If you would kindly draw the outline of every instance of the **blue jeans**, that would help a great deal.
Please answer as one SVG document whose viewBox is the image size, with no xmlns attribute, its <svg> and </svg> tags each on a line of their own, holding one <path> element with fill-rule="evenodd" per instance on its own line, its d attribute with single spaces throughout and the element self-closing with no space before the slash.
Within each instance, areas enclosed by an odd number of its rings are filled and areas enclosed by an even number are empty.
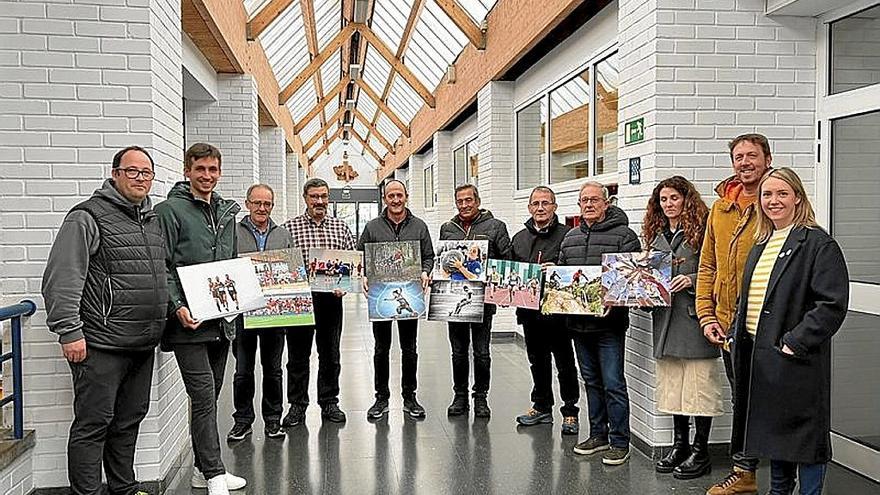
<svg viewBox="0 0 880 495">
<path fill-rule="evenodd" d="M 799 495 L 818 495 L 822 493 L 827 464 L 823 463 L 817 464 L 802 464 L 784 461 L 771 460 L 771 487 L 769 495 L 792 495 L 797 480 L 800 482 Z"/>
<path fill-rule="evenodd" d="M 590 437 L 607 437 L 611 447 L 628 448 L 630 437 L 629 419 L 630 409 L 627 388 L 624 373 L 624 348 L 625 332 L 606 331 L 602 332 L 583 333 L 573 332 L 573 339 L 581 374 L 584 380 L 587 397 L 590 427 Z"/>
</svg>

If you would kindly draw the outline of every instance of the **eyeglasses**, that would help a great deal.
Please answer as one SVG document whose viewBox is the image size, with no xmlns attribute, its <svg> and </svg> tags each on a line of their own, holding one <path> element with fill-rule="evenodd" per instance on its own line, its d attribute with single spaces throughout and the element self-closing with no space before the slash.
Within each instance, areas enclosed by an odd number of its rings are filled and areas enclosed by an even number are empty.
<svg viewBox="0 0 880 495">
<path fill-rule="evenodd" d="M 531 206 L 536 208 L 541 207 L 546 208 L 550 206 L 555 204 L 554 202 L 546 201 L 534 201 L 528 204 Z"/>
<path fill-rule="evenodd" d="M 136 179 L 140 176 L 142 176 L 144 180 L 149 181 L 155 177 L 155 173 L 151 170 L 147 169 L 126 168 L 124 169 L 116 169 L 123 173 L 129 179 Z"/>
<path fill-rule="evenodd" d="M 272 208 L 274 204 L 273 202 L 263 201 L 254 201 L 246 200 L 249 204 L 253 205 L 259 208 L 263 208 L 267 209 Z"/>
<path fill-rule="evenodd" d="M 328 194 L 308 194 L 307 196 L 309 200 L 316 201 L 325 201 L 330 198 Z"/>
<path fill-rule="evenodd" d="M 605 199 L 601 197 L 583 197 L 579 199 L 579 203 L 584 205 L 589 204 L 598 204 L 605 201 Z"/>
<path fill-rule="evenodd" d="M 456 199 L 455 202 L 456 205 L 470 204 L 474 203 L 475 199 L 476 198 L 470 197 L 465 197 L 467 198 L 460 199 Z"/>
</svg>

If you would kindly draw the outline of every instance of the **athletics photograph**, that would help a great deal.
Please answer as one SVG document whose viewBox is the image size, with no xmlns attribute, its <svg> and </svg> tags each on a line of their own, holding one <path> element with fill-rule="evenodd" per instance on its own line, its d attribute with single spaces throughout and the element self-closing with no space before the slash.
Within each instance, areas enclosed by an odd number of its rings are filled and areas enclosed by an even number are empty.
<svg viewBox="0 0 880 495">
<path fill-rule="evenodd" d="M 251 260 L 267 303 L 265 307 L 245 314 L 244 321 L 244 329 L 250 329 L 313 325 L 314 321 L 311 292 L 300 250 L 295 248 L 250 253 L 242 256 Z"/>
<path fill-rule="evenodd" d="M 539 310 L 541 288 L 541 278 L 542 274 L 540 265 L 514 261 L 489 259 L 486 278 L 485 299 L 486 303 L 502 306 L 518 307 Z"/>
<path fill-rule="evenodd" d="M 602 285 L 605 291 L 604 304 L 610 306 L 645 307 L 660 307 L 669 306 L 671 302 L 672 254 L 668 252 L 656 251 L 642 252 L 603 254 L 602 269 Z"/>
<path fill-rule="evenodd" d="M 361 279 L 364 274 L 363 253 L 359 251 L 335 250 L 311 248 L 309 252 L 309 257 L 306 267 L 311 288 L 314 292 L 331 292 L 337 289 L 347 292 L 362 291 Z"/>
<path fill-rule="evenodd" d="M 437 321 L 478 323 L 483 320 L 484 302 L 484 284 L 479 282 L 463 281 L 432 281 L 427 320 Z"/>
<path fill-rule="evenodd" d="M 435 262 L 431 276 L 432 280 L 471 281 L 486 281 L 486 275 L 485 270 L 488 259 L 488 241 L 462 240 L 441 240 L 434 245 L 435 251 Z"/>
<path fill-rule="evenodd" d="M 602 266 L 551 266 L 546 269 L 543 296 L 540 309 L 543 314 L 601 315 L 604 311 L 602 300 L 601 272 Z"/>
<path fill-rule="evenodd" d="M 233 316 L 265 306 L 265 301 L 257 277 L 249 260 L 240 258 L 225 260 L 176 268 L 192 316 L 195 320 L 202 321 Z"/>
</svg>

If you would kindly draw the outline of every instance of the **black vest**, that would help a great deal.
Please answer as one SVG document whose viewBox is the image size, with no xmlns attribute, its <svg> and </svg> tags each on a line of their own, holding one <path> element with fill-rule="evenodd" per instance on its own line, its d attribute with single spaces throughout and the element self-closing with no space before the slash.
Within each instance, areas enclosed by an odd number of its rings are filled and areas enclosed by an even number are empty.
<svg viewBox="0 0 880 495">
<path fill-rule="evenodd" d="M 96 255 L 91 256 L 80 307 L 80 316 L 83 323 L 83 332 L 88 345 L 109 350 L 150 350 L 158 344 L 165 325 L 168 302 L 165 261 L 165 242 L 156 213 L 149 211 L 143 215 L 134 207 L 126 208 L 100 197 L 93 197 L 72 209 L 87 212 L 94 218 L 99 229 L 100 245 Z"/>
</svg>

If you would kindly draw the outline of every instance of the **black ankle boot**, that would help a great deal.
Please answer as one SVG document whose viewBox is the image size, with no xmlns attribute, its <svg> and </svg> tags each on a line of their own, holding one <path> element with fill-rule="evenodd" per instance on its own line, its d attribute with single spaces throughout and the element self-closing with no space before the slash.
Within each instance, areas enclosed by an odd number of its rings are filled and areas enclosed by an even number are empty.
<svg viewBox="0 0 880 495">
<path fill-rule="evenodd" d="M 674 433 L 674 442 L 670 451 L 655 464 L 656 471 L 660 473 L 671 473 L 679 465 L 687 459 L 690 454 L 689 439 L 689 417 L 681 415 L 673 415 Z"/>
<path fill-rule="evenodd" d="M 704 416 L 695 416 L 695 430 L 694 444 L 692 447 L 691 454 L 687 459 L 674 469 L 673 474 L 674 478 L 684 480 L 694 479 L 708 474 L 711 470 L 711 459 L 709 454 L 708 445 L 709 436 L 711 428 L 712 418 Z"/>
</svg>

